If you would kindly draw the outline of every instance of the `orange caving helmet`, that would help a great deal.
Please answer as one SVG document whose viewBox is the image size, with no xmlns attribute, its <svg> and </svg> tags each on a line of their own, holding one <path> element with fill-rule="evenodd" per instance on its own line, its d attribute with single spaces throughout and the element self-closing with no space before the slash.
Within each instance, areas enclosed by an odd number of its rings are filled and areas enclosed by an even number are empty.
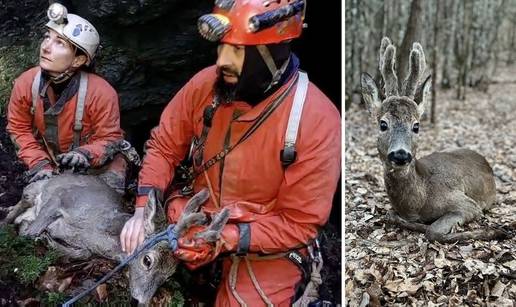
<svg viewBox="0 0 516 307">
<path fill-rule="evenodd" d="M 237 45 L 262 45 L 279 43 L 299 37 L 302 31 L 305 11 L 306 7 L 306 0 L 216 0 L 213 13 L 201 16 L 198 21 L 198 25 L 199 31 L 204 38 L 211 41 Z"/>
</svg>

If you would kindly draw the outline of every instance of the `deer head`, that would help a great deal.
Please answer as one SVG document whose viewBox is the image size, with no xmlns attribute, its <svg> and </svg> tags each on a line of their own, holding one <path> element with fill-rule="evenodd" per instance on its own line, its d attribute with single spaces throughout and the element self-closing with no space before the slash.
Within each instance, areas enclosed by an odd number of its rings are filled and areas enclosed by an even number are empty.
<svg viewBox="0 0 516 307">
<path fill-rule="evenodd" d="M 384 84 L 383 88 L 379 89 L 372 77 L 366 73 L 362 73 L 361 82 L 363 98 L 378 127 L 379 133 L 377 143 L 377 147 L 381 158 L 389 169 L 405 169 L 413 160 L 416 154 L 420 119 L 428 99 L 431 83 L 430 75 L 422 82 L 422 78 L 426 65 L 424 53 L 422 47 L 419 43 L 414 43 L 409 57 L 409 72 L 400 89 L 398 87 L 398 81 L 395 70 L 395 64 L 396 48 L 386 36 L 381 43 L 379 61 L 379 66 Z"/>
<path fill-rule="evenodd" d="M 163 241 L 148 250 L 143 252 L 135 259 L 131 262 L 129 267 L 130 273 L 130 281 L 131 295 L 143 305 L 149 302 L 158 288 L 170 277 L 175 273 L 178 263 L 174 257 L 167 241 Z M 200 207 L 209 197 L 208 189 L 204 189 L 192 197 L 187 203 L 184 210 L 174 228 L 179 239 L 190 226 L 204 224 L 207 220 L 206 215 L 202 212 L 198 212 Z M 168 225 L 167 219 L 163 208 L 159 200 L 156 190 L 151 190 L 148 202 L 144 210 L 144 230 L 146 239 L 150 236 L 165 229 Z M 229 217 L 229 209 L 223 209 L 219 214 L 214 216 L 209 226 L 196 236 L 204 238 L 209 242 L 213 242 L 218 239 L 223 228 L 227 222 Z"/>
</svg>

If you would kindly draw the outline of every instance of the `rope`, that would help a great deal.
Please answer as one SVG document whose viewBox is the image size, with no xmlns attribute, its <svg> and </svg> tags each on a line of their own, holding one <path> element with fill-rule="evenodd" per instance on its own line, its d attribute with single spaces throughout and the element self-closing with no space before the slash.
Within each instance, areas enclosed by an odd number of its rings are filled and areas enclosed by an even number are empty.
<svg viewBox="0 0 516 307">
<path fill-rule="evenodd" d="M 322 280 L 320 272 L 321 272 L 323 265 L 322 257 L 318 262 L 312 262 L 312 272 L 310 276 L 310 280 L 306 287 L 304 292 L 302 296 L 291 306 L 295 307 L 299 307 L 308 306 L 310 303 L 319 299 L 318 290 L 319 286 L 322 284 Z"/>
<path fill-rule="evenodd" d="M 69 300 L 62 305 L 64 307 L 68 307 L 88 294 L 110 278 L 117 272 L 119 271 L 126 265 L 131 261 L 138 256 L 144 251 L 152 247 L 158 243 L 162 241 L 168 241 L 170 249 L 173 251 L 177 250 L 178 245 L 177 238 L 177 233 L 174 224 L 170 224 L 167 229 L 152 236 L 146 239 L 143 243 L 135 252 L 125 259 L 117 266 L 98 281 L 86 290 L 82 292 L 78 295 Z"/>
<path fill-rule="evenodd" d="M 264 302 L 267 306 L 268 307 L 273 307 L 272 303 L 263 290 L 260 286 L 252 269 L 249 259 L 245 258 L 245 261 L 249 275 L 255 288 Z"/>
<path fill-rule="evenodd" d="M 236 285 L 238 270 L 238 266 L 240 262 L 241 258 L 234 255 L 232 255 L 232 264 L 230 269 L 229 278 L 229 283 L 231 291 L 233 295 L 241 307 L 247 307 L 247 305 L 245 302 L 236 291 Z"/>
<path fill-rule="evenodd" d="M 236 286 L 238 271 L 238 267 L 242 258 L 245 260 L 248 273 L 255 288 L 265 304 L 269 307 L 273 307 L 273 304 L 260 286 L 250 264 L 250 260 L 259 261 L 284 258 L 289 253 L 277 253 L 279 254 L 267 255 L 261 255 L 249 254 L 244 257 L 239 257 L 235 255 L 231 255 L 232 263 L 229 274 L 229 285 L 233 295 L 241 307 L 246 307 L 248 306 L 236 290 Z M 323 265 L 322 257 L 311 263 L 312 271 L 309 281 L 301 298 L 298 299 L 293 305 L 293 307 L 306 307 L 310 303 L 317 300 L 319 298 L 318 293 L 318 288 L 322 283 L 322 278 L 320 273 L 322 269 Z"/>
</svg>

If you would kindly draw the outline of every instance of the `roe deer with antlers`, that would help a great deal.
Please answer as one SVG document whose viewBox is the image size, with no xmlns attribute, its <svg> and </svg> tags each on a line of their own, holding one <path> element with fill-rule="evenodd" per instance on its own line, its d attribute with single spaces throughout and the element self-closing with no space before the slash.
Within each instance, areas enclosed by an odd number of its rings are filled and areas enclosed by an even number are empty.
<svg viewBox="0 0 516 307">
<path fill-rule="evenodd" d="M 370 75 L 364 73 L 361 78 L 363 98 L 378 127 L 377 149 L 384 166 L 384 179 L 387 193 L 395 213 L 390 213 L 388 217 L 389 221 L 407 228 L 425 233 L 427 238 L 432 241 L 449 242 L 468 239 L 491 239 L 500 235 L 500 232 L 476 231 L 453 233 L 456 226 L 465 224 L 481 216 L 483 212 L 494 205 L 496 198 L 496 192 L 493 171 L 484 157 L 472 150 L 462 149 L 434 153 L 416 160 L 420 120 L 429 97 L 431 77 L 422 78 L 426 64 L 422 46 L 418 43 L 414 43 L 409 57 L 409 73 L 399 90 L 395 68 L 395 47 L 386 36 L 381 42 L 379 64 L 383 87 L 379 89 Z"/>
<path fill-rule="evenodd" d="M 126 256 L 121 249 L 119 235 L 124 224 L 132 216 L 123 210 L 121 196 L 102 180 L 94 176 L 63 173 L 58 176 L 34 182 L 25 187 L 22 198 L 18 204 L 10 208 L 6 218 L 0 221 L 0 225 L 12 222 L 19 225 L 19 233 L 26 236 L 46 239 L 50 246 L 69 259 L 86 259 L 97 256 L 119 261 L 123 260 Z M 129 264 L 129 282 L 131 294 L 141 304 L 149 303 L 157 289 L 170 277 L 175 273 L 179 261 L 174 258 L 167 241 L 162 241 L 144 251 Z M 193 196 L 188 202 L 174 229 L 180 238 L 189 227 L 206 223 L 209 219 L 199 208 L 210 196 L 206 188 Z M 144 210 L 144 230 L 146 239 L 156 233 L 164 230 L 168 225 L 167 217 L 155 190 L 151 190 L 148 203 Z M 208 227 L 195 236 L 210 242 L 216 242 L 229 217 L 229 209 L 224 209 L 219 213 L 214 215 Z"/>
</svg>

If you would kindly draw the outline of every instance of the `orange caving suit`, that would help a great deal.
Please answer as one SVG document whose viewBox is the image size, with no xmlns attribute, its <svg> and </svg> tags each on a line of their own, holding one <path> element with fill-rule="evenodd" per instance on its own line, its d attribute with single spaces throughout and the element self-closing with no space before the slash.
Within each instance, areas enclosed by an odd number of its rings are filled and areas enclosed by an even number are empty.
<svg viewBox="0 0 516 307">
<path fill-rule="evenodd" d="M 97 75 L 89 73 L 87 90 L 85 101 L 84 113 L 82 121 L 83 127 L 81 134 L 80 151 L 89 155 L 90 163 L 93 168 L 101 167 L 105 159 L 107 146 L 123 139 L 123 132 L 120 127 L 120 117 L 118 95 L 109 83 Z M 32 82 L 40 67 L 34 67 L 20 75 L 15 81 L 10 100 L 7 114 L 8 122 L 7 129 L 18 150 L 18 157 L 31 169 L 43 160 L 51 161 L 48 151 L 41 141 L 41 135 L 45 135 L 44 107 L 42 100 L 39 96 L 33 116 L 30 111 L 32 104 Z M 66 102 L 61 112 L 57 115 L 58 131 L 58 142 L 59 152 L 54 154 L 70 151 L 73 140 L 73 130 L 77 100 L 77 92 L 73 97 Z M 33 125 L 37 130 L 37 136 L 33 131 Z"/>
<path fill-rule="evenodd" d="M 283 102 L 247 140 L 237 146 L 222 160 L 197 177 L 194 187 L 195 193 L 208 186 L 212 195 L 203 208 L 206 213 L 218 212 L 222 206 L 230 209 L 230 219 L 222 234 L 226 250 L 235 252 L 238 245 L 238 223 L 250 223 L 250 253 L 276 254 L 303 247 L 316 236 L 318 230 L 328 219 L 341 168 L 341 123 L 338 111 L 327 97 L 314 85 L 310 82 L 296 142 L 297 160 L 286 169 L 281 166 L 280 152 L 283 148 L 286 129 L 295 91 L 295 85 Z M 191 79 L 175 96 L 164 110 L 158 127 L 153 130 L 147 145 L 147 151 L 139 177 L 139 195 L 135 204 L 139 207 L 144 206 L 147 200 L 145 193 L 151 186 L 165 192 L 173 178 L 174 169 L 188 152 L 193 135 L 200 136 L 203 126 L 203 109 L 213 101 L 213 86 L 216 79 L 216 70 L 214 66 L 203 70 Z M 234 144 L 272 100 L 287 88 L 293 77 L 272 95 L 254 107 L 240 101 L 218 107 L 206 140 L 203 159 L 206 161 L 221 151 L 225 145 Z M 276 306 L 290 306 L 296 285 L 301 279 L 301 270 L 284 257 L 272 260 L 249 261 L 261 288 Z M 264 305 L 248 274 L 246 264 L 243 260 L 239 265 L 236 291 L 250 307 Z M 216 306 L 240 306 L 231 291 L 228 281 L 228 272 L 232 262 L 229 257 L 224 260 L 223 279 L 217 295 Z M 168 216 L 171 223 L 176 222 L 185 204 L 185 199 L 176 198 L 169 203 Z"/>
</svg>

